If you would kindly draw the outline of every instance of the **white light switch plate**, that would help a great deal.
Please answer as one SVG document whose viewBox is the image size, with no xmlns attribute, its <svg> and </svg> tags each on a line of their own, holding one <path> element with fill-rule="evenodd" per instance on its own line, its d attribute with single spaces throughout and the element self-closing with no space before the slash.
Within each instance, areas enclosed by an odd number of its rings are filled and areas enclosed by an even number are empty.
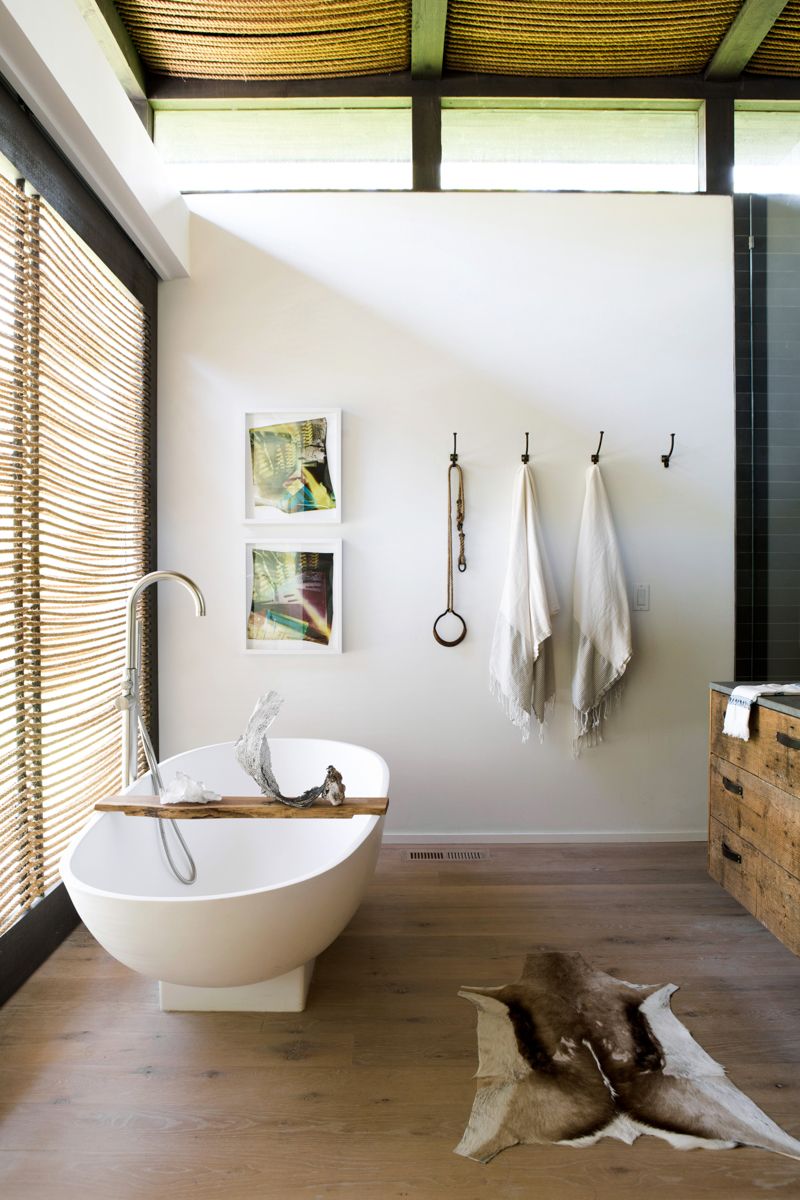
<svg viewBox="0 0 800 1200">
<path fill-rule="evenodd" d="M 650 584 L 636 583 L 633 589 L 633 611 L 650 611 Z"/>
</svg>

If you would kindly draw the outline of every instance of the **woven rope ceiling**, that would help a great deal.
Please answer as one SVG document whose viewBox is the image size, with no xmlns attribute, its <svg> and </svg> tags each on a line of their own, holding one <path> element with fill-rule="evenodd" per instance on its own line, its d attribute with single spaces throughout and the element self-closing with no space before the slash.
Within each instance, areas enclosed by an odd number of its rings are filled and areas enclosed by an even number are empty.
<svg viewBox="0 0 800 1200">
<path fill-rule="evenodd" d="M 749 63 L 747 70 L 754 73 L 784 76 L 800 76 L 800 0 L 790 0 L 783 12 Z"/>
<path fill-rule="evenodd" d="M 117 8 L 147 68 L 166 75 L 226 79 L 295 79 L 377 74 L 409 70 L 412 0 L 116 0 Z M 676 75 L 702 73 L 741 6 L 742 0 L 449 0 L 444 67 L 467 72 L 555 76 Z M 761 74 L 800 75 L 800 0 L 791 1 L 747 69 Z"/>
<path fill-rule="evenodd" d="M 407 70 L 410 59 L 410 0 L 191 0 L 115 0 L 117 9 L 146 67 L 170 75 L 226 79 L 316 78 L 379 73 Z"/>
<path fill-rule="evenodd" d="M 536 0 L 524 3 L 505 3 L 501 0 L 453 0 L 449 3 L 445 65 L 453 70 L 533 75 L 615 76 L 626 75 L 678 75 L 702 71 L 741 5 L 739 0 L 581 0 Z"/>
</svg>

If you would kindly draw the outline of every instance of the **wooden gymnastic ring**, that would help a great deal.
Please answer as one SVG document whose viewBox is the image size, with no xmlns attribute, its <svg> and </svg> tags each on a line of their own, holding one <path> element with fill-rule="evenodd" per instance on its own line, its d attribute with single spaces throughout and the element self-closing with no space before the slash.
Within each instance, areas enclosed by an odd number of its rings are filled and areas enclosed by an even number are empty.
<svg viewBox="0 0 800 1200">
<path fill-rule="evenodd" d="M 447 647 L 454 647 L 461 643 L 465 638 L 467 631 L 467 627 L 463 617 L 452 609 L 448 608 L 441 614 L 436 619 L 433 626 L 433 634 L 437 642 L 441 645 Z M 451 641 L 444 639 L 438 632 L 437 627 L 440 621 L 447 615 L 453 615 L 457 620 L 461 622 L 462 630 L 458 637 Z"/>
</svg>

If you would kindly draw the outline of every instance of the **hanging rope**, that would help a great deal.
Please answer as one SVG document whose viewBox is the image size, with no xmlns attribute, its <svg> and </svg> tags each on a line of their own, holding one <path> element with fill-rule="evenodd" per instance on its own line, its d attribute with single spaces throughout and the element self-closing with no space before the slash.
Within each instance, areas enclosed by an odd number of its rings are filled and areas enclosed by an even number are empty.
<svg viewBox="0 0 800 1200">
<path fill-rule="evenodd" d="M 454 434 L 454 452 L 451 456 L 451 464 L 448 469 L 447 484 L 448 489 L 447 544 L 447 607 L 434 622 L 433 633 L 436 640 L 439 644 L 447 647 L 456 646 L 464 640 L 467 630 L 465 620 L 454 610 L 453 539 L 453 492 L 452 477 L 455 472 L 457 480 L 457 490 L 455 506 L 455 520 L 459 546 L 457 565 L 460 573 L 466 571 L 464 520 L 465 516 L 464 487 L 462 467 L 458 466 Z M 453 615 L 462 626 L 461 631 L 455 639 L 447 640 L 438 631 L 439 622 L 448 615 Z"/>
</svg>

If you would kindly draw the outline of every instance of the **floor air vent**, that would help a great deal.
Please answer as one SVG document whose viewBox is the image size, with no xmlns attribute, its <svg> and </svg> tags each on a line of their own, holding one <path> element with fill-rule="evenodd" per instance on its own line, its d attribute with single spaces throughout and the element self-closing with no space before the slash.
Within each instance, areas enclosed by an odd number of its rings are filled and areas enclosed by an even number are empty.
<svg viewBox="0 0 800 1200">
<path fill-rule="evenodd" d="M 487 852 L 481 850 L 465 849 L 444 850 L 410 850 L 406 852 L 406 861 L 427 861 L 431 862 L 458 861 L 462 862 L 469 861 L 484 861 L 488 856 Z"/>
</svg>

